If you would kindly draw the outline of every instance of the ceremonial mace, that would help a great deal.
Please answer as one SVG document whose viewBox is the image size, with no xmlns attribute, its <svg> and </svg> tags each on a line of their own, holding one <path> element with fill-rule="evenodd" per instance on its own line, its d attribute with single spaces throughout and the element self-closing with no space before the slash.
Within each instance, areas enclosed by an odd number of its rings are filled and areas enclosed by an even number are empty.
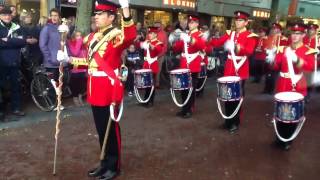
<svg viewBox="0 0 320 180">
<path fill-rule="evenodd" d="M 53 175 L 57 174 L 56 173 L 56 167 L 57 155 L 58 141 L 58 137 L 60 130 L 59 126 L 61 121 L 60 117 L 61 113 L 61 98 L 62 94 L 63 76 L 63 64 L 65 64 L 61 61 L 59 65 L 59 80 L 58 87 L 55 86 L 55 88 L 57 96 L 57 107 L 56 120 L 56 126 L 55 131 L 56 129 L 55 137 L 55 141 L 54 158 L 53 171 Z M 66 51 L 65 46 L 66 41 L 67 37 L 67 32 L 68 34 L 69 29 L 67 25 L 67 21 L 64 17 L 62 20 L 62 24 L 58 27 L 58 30 L 60 34 L 60 50 L 62 51 Z"/>
</svg>

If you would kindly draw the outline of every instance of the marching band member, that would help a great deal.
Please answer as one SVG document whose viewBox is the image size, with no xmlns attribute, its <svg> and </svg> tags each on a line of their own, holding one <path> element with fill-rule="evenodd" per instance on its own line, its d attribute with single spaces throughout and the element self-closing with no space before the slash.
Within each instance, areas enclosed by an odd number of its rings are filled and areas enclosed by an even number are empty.
<svg viewBox="0 0 320 180">
<path fill-rule="evenodd" d="M 277 48 L 281 46 L 287 46 L 289 42 L 288 43 L 288 38 L 282 35 L 282 27 L 281 25 L 277 23 L 273 23 L 271 28 L 268 39 L 269 38 L 273 40 L 273 47 L 275 47 Z M 274 71 L 272 68 L 268 67 L 266 68 L 267 72 L 266 75 L 265 86 L 263 92 L 264 93 L 269 94 L 273 94 L 273 93 L 275 86 L 275 81 L 277 77 L 278 72 Z"/>
<path fill-rule="evenodd" d="M 264 71 L 266 56 L 266 52 L 264 47 L 264 43 L 267 38 L 266 36 L 267 30 L 266 28 L 260 28 L 258 31 L 259 38 L 257 44 L 253 58 L 254 59 L 253 63 L 254 61 L 254 81 L 255 83 L 259 83 L 260 82 L 263 75 Z"/>
<path fill-rule="evenodd" d="M 160 27 L 149 27 L 148 30 L 147 40 L 141 43 L 141 48 L 144 49 L 144 58 L 145 60 L 143 66 L 144 69 L 151 69 L 153 74 L 153 83 L 156 84 L 157 74 L 158 74 L 160 70 L 159 69 L 158 56 L 162 51 L 163 47 L 163 43 L 157 39 L 158 33 L 160 29 L 158 28 Z M 150 99 L 146 104 L 145 102 L 146 107 L 152 107 L 153 105 L 155 93 L 155 89 L 154 89 Z M 145 98 L 146 100 L 149 96 L 151 92 L 151 87 L 147 88 L 146 89 Z"/>
<path fill-rule="evenodd" d="M 248 13 L 240 11 L 234 11 L 235 19 L 235 25 L 236 31 L 227 30 L 225 34 L 221 37 L 217 39 L 213 38 L 209 44 L 215 48 L 225 45 L 226 50 L 228 50 L 228 58 L 225 64 L 224 76 L 239 76 L 241 79 L 241 84 L 244 97 L 244 90 L 245 80 L 249 78 L 249 62 L 248 57 L 253 54 L 256 45 L 256 41 L 257 35 L 248 31 L 246 27 L 248 24 L 248 19 L 250 15 Z M 240 115 L 241 109 L 234 118 L 225 120 L 224 127 L 228 129 L 230 133 L 234 133 L 237 130 L 240 123 Z M 226 101 L 225 106 L 226 110 L 226 114 L 229 115 L 233 113 L 240 101 Z M 236 62 L 238 67 L 236 67 L 234 61 Z"/>
<path fill-rule="evenodd" d="M 303 41 L 305 45 L 309 47 L 318 51 L 318 52 L 315 56 L 319 53 L 319 39 L 317 35 L 319 26 L 314 24 L 309 24 L 308 27 L 308 34 L 305 36 Z M 312 73 L 306 73 L 306 76 L 308 85 L 307 90 L 308 92 L 306 98 L 306 102 L 308 102 L 310 98 L 311 93 L 313 88 L 312 81 Z M 315 66 L 314 69 L 316 70 L 317 63 L 315 62 Z M 314 60 L 317 61 L 317 58 Z"/>
<path fill-rule="evenodd" d="M 103 0 L 97 0 L 95 4 L 95 20 L 98 30 L 90 34 L 84 39 L 84 43 L 88 48 L 88 71 L 87 96 L 87 100 L 91 105 L 94 120 L 99 139 L 101 150 L 102 148 L 108 122 L 111 121 L 110 114 L 110 106 L 119 106 L 123 99 L 123 86 L 120 79 L 122 77 L 118 75 L 121 62 L 121 53 L 131 44 L 132 44 L 136 36 L 136 29 L 130 14 L 129 5 L 128 0 L 118 0 L 123 12 L 122 24 L 123 30 L 116 29 L 113 25 L 117 15 L 117 6 L 109 1 Z M 101 161 L 99 166 L 88 172 L 88 176 L 93 177 L 98 177 L 102 180 L 107 180 L 112 179 L 119 174 L 120 170 L 121 144 L 120 127 L 118 121 L 112 121 L 106 146 L 107 148 L 104 157 Z M 77 59 L 78 60 L 71 63 L 77 65 L 82 64 L 86 61 L 85 59 L 81 60 Z M 63 53 L 58 53 L 58 57 L 63 60 Z"/>
<path fill-rule="evenodd" d="M 280 71 L 280 76 L 276 84 L 276 92 L 282 92 L 295 91 L 300 93 L 305 96 L 307 95 L 307 86 L 305 77 L 303 72 L 308 71 L 312 71 L 314 66 L 314 60 L 316 51 L 310 48 L 303 44 L 303 39 L 305 35 L 305 24 L 295 24 L 290 28 L 291 32 L 291 37 L 290 35 L 291 42 L 289 46 L 287 47 L 282 46 L 274 51 L 279 51 L 274 57 L 273 53 L 268 54 L 267 58 L 269 62 L 273 62 L 273 69 Z M 296 128 L 296 124 L 292 124 L 277 122 L 278 130 L 282 137 L 286 138 L 290 137 Z M 276 143 L 286 150 L 290 149 L 291 141 L 283 142 L 277 137 Z"/>
<path fill-rule="evenodd" d="M 180 116 L 184 118 L 188 118 L 192 117 L 193 110 L 195 102 L 195 89 L 197 85 L 198 81 L 198 75 L 201 70 L 200 64 L 203 58 L 200 55 L 200 51 L 203 51 L 205 48 L 205 42 L 202 37 L 202 33 L 198 30 L 199 22 L 199 17 L 194 15 L 189 15 L 188 20 L 189 33 L 180 33 L 180 39 L 174 43 L 172 48 L 174 52 L 182 52 L 180 63 L 180 68 L 186 68 L 190 69 L 191 74 L 192 78 L 192 88 L 193 86 L 192 94 L 189 100 L 185 106 L 183 106 L 181 111 L 177 113 L 177 116 Z M 181 93 L 182 99 L 184 102 L 187 98 L 189 90 L 183 90 Z M 187 43 L 187 50 L 185 47 L 185 43 Z"/>
</svg>

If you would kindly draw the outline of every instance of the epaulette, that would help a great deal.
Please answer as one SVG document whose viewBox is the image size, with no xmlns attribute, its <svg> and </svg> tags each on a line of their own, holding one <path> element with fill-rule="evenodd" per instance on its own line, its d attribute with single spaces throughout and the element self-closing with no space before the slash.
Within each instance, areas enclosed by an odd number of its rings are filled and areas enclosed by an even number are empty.
<svg viewBox="0 0 320 180">
<path fill-rule="evenodd" d="M 87 44 L 89 40 L 89 38 L 91 34 L 90 32 L 88 35 L 84 37 L 83 42 L 83 44 Z"/>
<path fill-rule="evenodd" d="M 231 32 L 231 30 L 226 30 L 226 33 L 229 35 L 231 35 L 232 30 Z"/>
<path fill-rule="evenodd" d="M 258 35 L 254 33 L 250 33 L 247 37 L 249 38 L 254 37 L 260 37 Z"/>
<path fill-rule="evenodd" d="M 304 54 L 307 55 L 314 54 L 320 52 L 316 49 L 315 49 L 308 47 L 308 51 Z"/>
</svg>

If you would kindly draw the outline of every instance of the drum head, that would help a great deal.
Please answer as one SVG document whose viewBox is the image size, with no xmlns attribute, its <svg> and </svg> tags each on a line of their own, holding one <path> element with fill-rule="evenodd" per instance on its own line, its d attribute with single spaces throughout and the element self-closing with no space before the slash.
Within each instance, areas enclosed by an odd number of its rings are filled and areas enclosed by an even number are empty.
<svg viewBox="0 0 320 180">
<path fill-rule="evenodd" d="M 188 69 L 176 69 L 171 71 L 170 70 L 170 74 L 177 74 L 188 73 L 191 71 Z"/>
<path fill-rule="evenodd" d="M 237 82 L 241 80 L 240 77 L 236 76 L 225 76 L 220 78 L 216 81 L 223 83 L 230 82 Z"/>
<path fill-rule="evenodd" d="M 150 69 L 138 69 L 140 70 L 135 70 L 135 73 L 139 73 L 152 72 L 152 70 Z"/>
<path fill-rule="evenodd" d="M 290 102 L 299 101 L 304 99 L 304 97 L 301 93 L 295 92 L 281 92 L 276 94 L 274 95 L 276 96 L 274 96 L 277 101 Z"/>
</svg>

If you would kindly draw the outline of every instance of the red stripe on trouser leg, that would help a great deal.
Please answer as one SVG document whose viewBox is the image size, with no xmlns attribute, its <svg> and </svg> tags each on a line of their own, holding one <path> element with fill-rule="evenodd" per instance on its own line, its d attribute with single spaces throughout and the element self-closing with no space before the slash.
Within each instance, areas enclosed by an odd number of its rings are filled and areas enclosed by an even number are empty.
<svg viewBox="0 0 320 180">
<path fill-rule="evenodd" d="M 118 170 L 120 170 L 121 160 L 121 140 L 120 127 L 118 122 L 115 122 L 115 128 L 117 141 L 118 147 L 118 158 L 119 156 L 117 166 Z"/>
</svg>

